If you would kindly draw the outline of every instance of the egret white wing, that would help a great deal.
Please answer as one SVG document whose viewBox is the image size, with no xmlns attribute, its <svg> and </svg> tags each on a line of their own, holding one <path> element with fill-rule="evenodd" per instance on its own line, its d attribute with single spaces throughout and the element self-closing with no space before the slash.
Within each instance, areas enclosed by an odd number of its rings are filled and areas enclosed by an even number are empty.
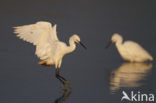
<svg viewBox="0 0 156 103">
<path fill-rule="evenodd" d="M 137 43 L 132 41 L 126 41 L 124 44 L 125 47 L 127 47 L 127 52 L 131 55 L 137 57 L 151 57 L 152 58 L 150 54 L 141 46 Z M 129 50 L 130 50 L 130 51 L 129 52 Z"/>
<path fill-rule="evenodd" d="M 32 44 L 37 45 L 41 36 L 41 35 L 45 35 L 45 32 L 48 33 L 48 36 L 45 36 L 50 39 L 52 40 L 50 41 L 53 41 L 58 40 L 56 30 L 56 26 L 55 24 L 52 28 L 51 23 L 42 21 L 39 21 L 41 22 L 37 22 L 36 24 L 33 24 L 21 26 L 14 27 L 15 29 L 14 28 L 14 33 L 18 35 L 16 36 L 19 37 L 19 38 L 31 43 L 34 43 Z"/>
<path fill-rule="evenodd" d="M 47 59 L 51 57 L 51 53 L 54 51 L 55 41 L 58 41 L 56 29 L 56 23 L 52 28 L 51 23 L 42 21 L 40 21 L 35 24 L 33 24 L 21 26 L 13 27 L 15 28 L 14 33 L 18 35 L 16 36 L 26 41 L 34 44 L 35 46 L 36 44 L 36 50 L 35 54 L 41 59 L 44 60 L 42 59 Z"/>
</svg>

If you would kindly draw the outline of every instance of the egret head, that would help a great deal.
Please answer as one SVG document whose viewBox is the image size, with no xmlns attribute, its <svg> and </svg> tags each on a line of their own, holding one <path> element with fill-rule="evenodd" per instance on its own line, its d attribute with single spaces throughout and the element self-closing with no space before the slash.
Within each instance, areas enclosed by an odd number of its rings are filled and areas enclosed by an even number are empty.
<svg viewBox="0 0 156 103">
<path fill-rule="evenodd" d="M 72 35 L 71 39 L 73 39 L 73 41 L 78 43 L 79 41 L 80 43 L 80 37 L 78 35 L 74 34 L 75 35 Z"/>
<path fill-rule="evenodd" d="M 86 46 L 80 41 L 80 37 L 76 34 L 74 34 L 71 38 L 73 41 L 79 44 L 86 49 Z"/>
<path fill-rule="evenodd" d="M 106 47 L 107 48 L 113 43 L 115 43 L 119 41 L 122 41 L 122 36 L 120 34 L 116 33 L 114 33 L 111 38 L 111 39 Z"/>
<path fill-rule="evenodd" d="M 111 39 L 111 40 L 113 43 L 118 41 L 121 40 L 122 40 L 122 38 L 120 34 L 116 33 L 114 33 Z"/>
</svg>

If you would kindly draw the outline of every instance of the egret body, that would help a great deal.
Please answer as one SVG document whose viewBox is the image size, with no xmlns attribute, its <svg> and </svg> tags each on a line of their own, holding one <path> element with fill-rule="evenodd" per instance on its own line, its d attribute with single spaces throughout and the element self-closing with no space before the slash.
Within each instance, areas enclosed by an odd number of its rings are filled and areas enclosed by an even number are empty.
<svg viewBox="0 0 156 103">
<path fill-rule="evenodd" d="M 56 77 L 60 76 L 59 77 L 58 79 L 62 78 L 61 79 L 61 81 L 65 80 L 66 82 L 65 78 L 61 77 L 58 73 L 61 66 L 63 56 L 66 54 L 70 53 L 74 51 L 76 47 L 76 44 L 74 43 L 78 43 L 81 44 L 85 49 L 86 47 L 80 42 L 80 38 L 78 35 L 74 34 L 74 35 L 70 37 L 69 42 L 69 46 L 67 45 L 63 42 L 58 39 L 56 29 L 56 23 L 53 27 L 50 22 L 40 21 L 33 24 L 20 26 L 14 27 L 14 33 L 17 34 L 17 37 L 31 43 L 36 46 L 36 49 L 35 54 L 43 61 L 37 62 L 39 63 L 37 64 L 44 65 L 48 66 L 55 65 L 56 70 L 58 70 Z"/>
<path fill-rule="evenodd" d="M 118 51 L 123 59 L 131 62 L 140 62 L 149 61 L 147 60 L 152 61 L 153 59 L 153 57 L 141 46 L 137 43 L 133 41 L 127 41 L 123 42 L 123 40 L 122 36 L 116 33 L 112 36 L 110 44 L 113 43 L 115 43 L 116 46 Z M 107 48 L 109 46 L 108 44 Z"/>
</svg>

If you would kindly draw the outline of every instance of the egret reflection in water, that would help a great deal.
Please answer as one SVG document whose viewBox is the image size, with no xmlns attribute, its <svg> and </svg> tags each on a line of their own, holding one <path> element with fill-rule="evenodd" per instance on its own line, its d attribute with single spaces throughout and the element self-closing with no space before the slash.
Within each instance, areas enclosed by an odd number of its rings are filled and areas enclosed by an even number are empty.
<svg viewBox="0 0 156 103">
<path fill-rule="evenodd" d="M 110 89 L 112 93 L 116 91 L 121 87 L 138 87 L 144 84 L 140 83 L 141 80 L 144 80 L 147 75 L 151 69 L 152 68 L 152 64 L 144 63 L 132 63 L 126 62 L 122 64 L 121 65 L 121 66 L 115 70 L 113 71 L 112 72 L 110 78 Z"/>
<path fill-rule="evenodd" d="M 61 93 L 63 94 L 55 100 L 54 103 L 62 103 L 68 100 L 70 96 L 72 91 L 69 91 L 65 90 Z"/>
</svg>

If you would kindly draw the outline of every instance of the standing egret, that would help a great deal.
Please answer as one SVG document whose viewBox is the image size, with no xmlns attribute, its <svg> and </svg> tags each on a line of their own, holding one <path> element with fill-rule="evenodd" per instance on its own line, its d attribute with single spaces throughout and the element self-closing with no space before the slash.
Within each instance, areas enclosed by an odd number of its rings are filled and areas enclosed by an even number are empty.
<svg viewBox="0 0 156 103">
<path fill-rule="evenodd" d="M 107 48 L 113 43 L 115 43 L 116 46 L 118 51 L 123 59 L 124 59 L 131 62 L 140 62 L 149 61 L 147 60 L 152 61 L 153 59 L 153 57 L 142 47 L 137 43 L 133 41 L 127 41 L 123 42 L 123 40 L 122 36 L 116 33 L 112 36 L 110 43 L 109 41 L 109 44 L 105 47 Z"/>
<path fill-rule="evenodd" d="M 40 21 L 33 24 L 20 26 L 14 27 L 14 33 L 18 35 L 16 36 L 23 40 L 31 43 L 36 46 L 36 50 L 35 53 L 42 61 L 38 62 L 38 64 L 42 65 L 49 66 L 55 65 L 56 76 L 63 84 L 65 88 L 66 83 L 70 88 L 70 86 L 67 80 L 61 76 L 59 74 L 60 69 L 62 61 L 63 56 L 66 54 L 70 53 L 74 51 L 76 47 L 76 44 L 74 43 L 77 43 L 81 45 L 86 49 L 86 47 L 80 42 L 80 38 L 78 35 L 74 34 L 74 35 L 70 37 L 69 42 L 69 46 L 68 46 L 63 42 L 58 39 L 56 29 L 56 23 L 53 27 L 51 24 L 51 23 L 44 21 Z"/>
</svg>

